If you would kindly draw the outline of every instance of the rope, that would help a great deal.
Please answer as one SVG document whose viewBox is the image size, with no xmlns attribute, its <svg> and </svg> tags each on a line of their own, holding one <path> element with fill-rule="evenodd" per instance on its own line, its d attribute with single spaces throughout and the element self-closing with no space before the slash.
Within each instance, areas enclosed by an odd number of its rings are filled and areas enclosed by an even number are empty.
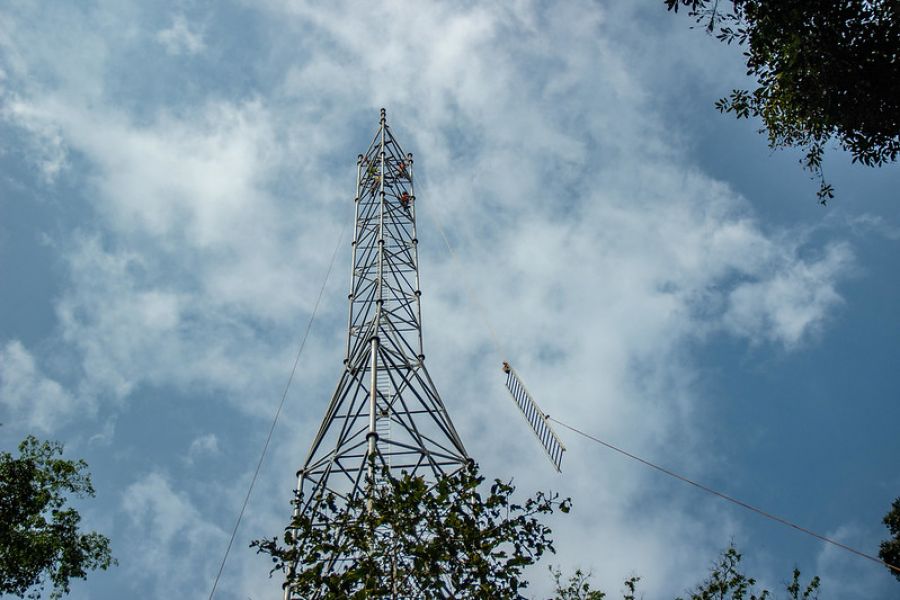
<svg viewBox="0 0 900 600">
<path fill-rule="evenodd" d="M 863 552 L 801 526 L 735 498 L 720 492 L 637 456 L 554 418 L 547 417 L 551 420 L 571 431 L 614 451 L 676 479 L 691 485 L 701 490 L 744 508 L 783 525 L 788 526 L 808 535 L 886 567 L 896 573 L 900 573 L 900 568 L 884 561 L 872 555 Z"/>
<path fill-rule="evenodd" d="M 578 434 L 625 456 L 710 494 L 718 497 L 780 524 L 790 527 L 815 538 L 886 567 L 896 573 L 900 573 L 900 568 L 884 561 L 872 555 L 868 554 L 808 529 L 735 498 L 715 490 L 630 453 L 565 423 L 547 415 L 546 418 Z M 466 277 L 462 277 L 461 280 L 471 303 L 475 306 L 496 350 L 498 355 L 504 356 L 497 334 L 491 325 L 485 309 L 472 290 Z M 460 261 L 447 236 L 437 214 L 433 214 L 429 211 L 429 216 L 435 224 L 442 239 L 454 262 L 460 267 Z"/>
<path fill-rule="evenodd" d="M 900 568 L 875 557 L 808 529 L 735 498 L 715 490 L 630 453 L 563 422 L 546 415 L 547 420 L 552 421 L 573 432 L 578 434 L 625 456 L 708 493 L 718 497 L 780 524 L 785 525 L 820 540 L 884 566 L 896 573 L 900 573 Z M 471 303 L 475 306 L 483 323 L 490 335 L 495 349 L 500 357 L 504 356 L 497 334 L 491 325 L 485 310 L 470 287 L 467 278 L 463 277 L 461 279 Z M 449 240 L 436 213 L 427 212 L 436 226 L 452 258 L 459 267 L 460 261 Z"/>
<path fill-rule="evenodd" d="M 487 316 L 487 312 L 470 285 L 468 279 L 465 275 L 460 278 L 470 303 L 474 305 L 489 336 L 496 352 L 501 359 L 505 361 L 505 355 L 502 349 L 499 336 Z M 456 264 L 456 266 L 462 270 L 462 263 L 451 244 L 447 235 L 436 212 L 426 211 L 432 221 L 435 225 L 452 259 Z"/>
<path fill-rule="evenodd" d="M 212 600 L 216 590 L 238 530 L 268 450 L 278 420 L 284 406 L 289 389 L 291 385 L 309 334 L 334 265 L 336 257 L 346 230 L 346 225 L 340 232 L 337 243 L 333 251 L 325 277 L 319 292 L 295 357 L 291 371 L 283 392 L 281 399 L 274 416 L 258 462 L 248 488 L 215 579 L 208 598 Z"/>
</svg>

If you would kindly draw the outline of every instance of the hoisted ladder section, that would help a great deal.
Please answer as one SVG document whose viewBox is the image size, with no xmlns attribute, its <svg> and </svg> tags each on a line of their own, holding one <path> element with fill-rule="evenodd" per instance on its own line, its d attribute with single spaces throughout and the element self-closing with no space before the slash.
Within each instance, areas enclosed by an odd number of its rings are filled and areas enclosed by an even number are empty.
<svg viewBox="0 0 900 600">
<path fill-rule="evenodd" d="M 557 435 L 550 425 L 548 416 L 541 410 L 530 394 L 513 368 L 505 361 L 502 368 L 506 375 L 506 386 L 546 451 L 548 457 L 556 469 L 561 472 L 561 461 L 565 448 Z"/>
</svg>

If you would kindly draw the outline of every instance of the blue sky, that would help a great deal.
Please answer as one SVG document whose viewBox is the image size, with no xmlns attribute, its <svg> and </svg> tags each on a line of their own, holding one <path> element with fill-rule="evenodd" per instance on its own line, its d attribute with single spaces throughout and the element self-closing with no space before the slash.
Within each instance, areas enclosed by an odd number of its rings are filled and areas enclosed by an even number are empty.
<svg viewBox="0 0 900 600">
<path fill-rule="evenodd" d="M 554 523 L 559 554 L 548 562 L 593 570 L 597 584 L 615 594 L 625 577 L 639 573 L 647 597 L 673 597 L 700 580 L 718 551 L 734 540 L 754 575 L 776 588 L 794 565 L 823 577 L 823 598 L 894 598 L 900 588 L 884 569 L 731 507 L 568 434 L 562 475 L 554 474 L 508 396 L 483 320 L 459 283 L 468 280 L 510 359 L 547 412 L 622 447 L 872 554 L 886 533 L 880 519 L 900 490 L 900 389 L 899 170 L 858 168 L 840 151 L 829 152 L 824 167 L 839 196 L 827 209 L 815 204 L 815 188 L 791 152 L 771 152 L 753 122 L 737 122 L 713 111 L 713 100 L 745 82 L 739 50 L 720 45 L 656 2 L 532 2 L 310 3 L 297 1 L 140 3 L 122 0 L 74 3 L 6 2 L 0 11 L 0 437 L 9 449 L 27 432 L 62 441 L 91 465 L 98 497 L 82 504 L 86 523 L 109 534 L 120 566 L 72 587 L 76 599 L 206 597 L 338 236 L 351 219 L 356 156 L 371 139 L 382 105 L 403 147 L 416 155 L 425 342 L 430 370 L 467 447 L 490 477 L 513 478 L 523 491 L 553 489 L 573 497 L 575 511 Z M 246 545 L 285 526 L 294 477 L 340 371 L 350 246 L 345 243 L 216 598 L 275 597 L 281 585 Z M 441 244 L 432 216 L 445 223 L 461 259 L 454 263 Z M 549 590 L 543 566 L 531 574 L 535 598 Z"/>
</svg>

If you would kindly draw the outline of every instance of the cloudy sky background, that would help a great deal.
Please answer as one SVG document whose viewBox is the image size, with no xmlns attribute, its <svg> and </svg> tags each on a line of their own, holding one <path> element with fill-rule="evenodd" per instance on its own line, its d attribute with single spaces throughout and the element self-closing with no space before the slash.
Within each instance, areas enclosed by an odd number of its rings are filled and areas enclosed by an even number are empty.
<svg viewBox="0 0 900 600">
<path fill-rule="evenodd" d="M 485 320 L 497 331 L 504 352 L 548 413 L 622 447 L 872 554 L 886 533 L 880 519 L 900 490 L 900 335 L 900 282 L 894 260 L 900 250 L 900 170 L 854 167 L 840 151 L 826 157 L 825 169 L 839 197 L 822 209 L 795 153 L 769 151 L 754 124 L 717 115 L 712 101 L 745 81 L 740 55 L 666 12 L 661 2 L 331 2 L 115 2 L 44 3 L 13 0 L 0 9 L 0 442 L 9 450 L 28 432 L 60 441 L 90 463 L 98 498 L 82 504 L 87 524 L 110 535 L 120 566 L 74 586 L 72 598 L 206 598 L 338 237 L 351 220 L 356 155 L 370 142 L 382 105 L 401 144 L 416 155 L 425 341 L 430 371 L 470 452 L 490 477 L 513 478 L 523 492 L 549 488 L 574 497 L 574 513 L 554 523 L 559 554 L 547 563 L 591 569 L 599 586 L 615 595 L 625 577 L 638 573 L 647 598 L 673 597 L 701 579 L 718 552 L 733 539 L 754 575 L 777 588 L 795 566 L 823 577 L 824 598 L 893 598 L 899 586 L 883 568 L 741 511 L 567 433 L 563 475 L 555 474 L 507 395 Z M 347 235 L 216 598 L 277 598 L 281 584 L 246 546 L 250 539 L 278 533 L 287 521 L 292 483 L 339 373 L 343 347 L 349 239 Z M 454 262 L 441 244 L 434 218 L 444 224 L 460 258 Z M 543 565 L 532 576 L 535 598 L 549 592 Z"/>
</svg>

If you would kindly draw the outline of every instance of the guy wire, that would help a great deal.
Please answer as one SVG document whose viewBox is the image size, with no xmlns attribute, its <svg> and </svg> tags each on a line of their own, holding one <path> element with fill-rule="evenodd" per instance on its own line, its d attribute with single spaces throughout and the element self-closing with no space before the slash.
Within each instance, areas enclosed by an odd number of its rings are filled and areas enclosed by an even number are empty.
<svg viewBox="0 0 900 600">
<path fill-rule="evenodd" d="M 288 392 L 293 380 L 312 325 L 314 321 L 337 256 L 340 246 L 347 228 L 346 224 L 341 230 L 330 260 L 329 265 L 295 357 L 291 371 L 267 435 L 262 451 L 234 526 L 227 546 L 212 587 L 208 599 L 212 600 L 223 571 L 242 519 L 268 450 L 277 423 L 285 403 Z"/>
<path fill-rule="evenodd" d="M 555 418 L 545 415 L 547 419 L 556 423 L 573 432 L 676 479 L 689 484 L 703 491 L 732 503 L 773 521 L 792 528 L 810 536 L 886 567 L 896 573 L 900 573 L 900 567 L 886 562 L 874 556 L 851 547 L 778 516 L 770 513 L 733 497 L 715 490 L 637 456 L 582 431 Z M 473 292 L 466 277 L 460 278 L 470 300 L 475 307 L 491 338 L 493 344 L 498 355 L 504 357 L 498 335 L 491 325 L 486 311 Z M 448 238 L 437 215 L 429 212 L 430 217 L 436 226 L 452 259 L 460 267 L 460 261 Z"/>
<path fill-rule="evenodd" d="M 900 568 L 880 559 L 808 529 L 779 516 L 772 514 L 738 499 L 720 492 L 637 456 L 552 417 L 547 418 L 571 431 L 605 447 L 676 479 L 689 484 L 701 490 L 756 513 L 766 518 L 795 529 L 801 532 L 825 542 L 882 565 L 899 574 Z"/>
</svg>

